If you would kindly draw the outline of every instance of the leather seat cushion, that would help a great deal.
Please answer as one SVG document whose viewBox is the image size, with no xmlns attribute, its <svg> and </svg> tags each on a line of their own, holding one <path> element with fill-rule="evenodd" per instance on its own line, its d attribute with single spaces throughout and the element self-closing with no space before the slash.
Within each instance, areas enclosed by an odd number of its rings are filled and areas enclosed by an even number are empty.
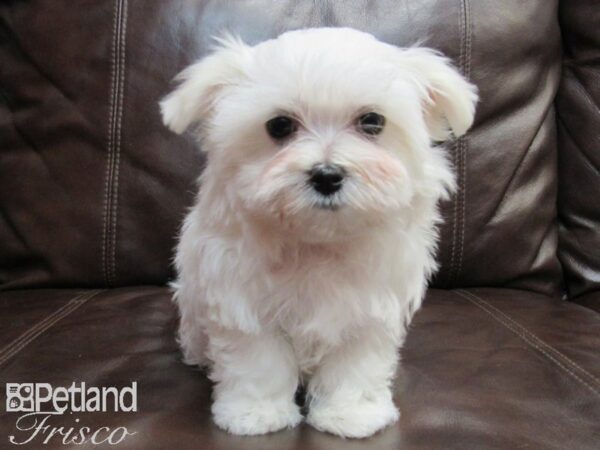
<svg viewBox="0 0 600 450">
<path fill-rule="evenodd" d="M 84 381 L 90 386 L 125 386 L 138 381 L 138 413 L 89 413 L 51 417 L 52 425 L 72 426 L 76 416 L 84 426 L 125 426 L 135 434 L 122 443 L 123 448 L 289 449 L 294 448 L 362 449 L 401 448 L 421 449 L 438 448 L 535 448 L 596 449 L 599 436 L 600 394 L 600 316 L 583 307 L 548 297 L 515 290 L 480 289 L 451 291 L 431 290 L 422 309 L 416 316 L 410 330 L 395 384 L 395 400 L 403 413 L 398 424 L 366 441 L 344 440 L 303 427 L 262 437 L 248 438 L 233 437 L 215 427 L 210 420 L 211 384 L 203 373 L 182 363 L 174 338 L 177 314 L 165 288 L 144 287 L 102 291 L 28 291 L 0 294 L 0 348 L 0 382 L 45 382 L 68 387 L 73 381 Z M 8 413 L 0 412 L 0 436 L 22 436 L 14 428 L 18 413 Z M 64 307 L 75 302 L 77 306 L 56 315 Z M 60 443 L 49 448 L 64 448 Z"/>
</svg>

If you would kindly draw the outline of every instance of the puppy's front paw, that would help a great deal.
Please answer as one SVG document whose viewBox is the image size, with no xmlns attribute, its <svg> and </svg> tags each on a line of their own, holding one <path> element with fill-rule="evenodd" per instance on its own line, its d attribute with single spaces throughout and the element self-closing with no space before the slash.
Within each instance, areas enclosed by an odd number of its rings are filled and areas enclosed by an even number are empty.
<svg viewBox="0 0 600 450">
<path fill-rule="evenodd" d="M 298 406 L 291 400 L 283 402 L 267 401 L 251 401 L 244 399 L 239 400 L 216 400 L 212 407 L 213 418 L 215 423 L 221 428 L 233 434 L 242 435 L 256 435 L 263 434 L 280 430 L 284 428 L 292 428 L 299 424 L 302 419 Z"/>
<path fill-rule="evenodd" d="M 377 399 L 362 399 L 355 401 L 345 401 L 341 400 L 333 401 L 316 401 L 311 404 L 309 413 L 307 417 L 307 422 L 318 430 L 349 438 L 364 438 L 372 435 L 381 429 L 397 421 L 400 414 L 390 398 L 379 398 Z"/>
</svg>

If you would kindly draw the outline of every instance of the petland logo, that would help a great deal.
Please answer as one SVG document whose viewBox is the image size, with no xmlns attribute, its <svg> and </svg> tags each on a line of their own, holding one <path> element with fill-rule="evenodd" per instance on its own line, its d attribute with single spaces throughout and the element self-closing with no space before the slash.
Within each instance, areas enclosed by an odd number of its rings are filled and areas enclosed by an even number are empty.
<svg viewBox="0 0 600 450">
<path fill-rule="evenodd" d="M 80 424 L 80 419 L 75 417 L 73 426 L 54 426 L 50 424 L 53 416 L 65 417 L 66 412 L 70 414 L 96 412 L 137 412 L 137 382 L 132 382 L 131 386 L 121 388 L 111 387 L 89 387 L 84 383 L 73 383 L 68 387 L 54 387 L 48 383 L 6 383 L 6 412 L 25 413 L 17 418 L 15 426 L 19 432 L 19 436 L 12 435 L 8 437 L 10 444 L 21 445 L 37 442 L 45 445 L 59 440 L 65 445 L 104 444 L 116 445 L 136 433 L 130 431 L 125 427 L 110 428 L 105 426 L 96 429 Z"/>
</svg>

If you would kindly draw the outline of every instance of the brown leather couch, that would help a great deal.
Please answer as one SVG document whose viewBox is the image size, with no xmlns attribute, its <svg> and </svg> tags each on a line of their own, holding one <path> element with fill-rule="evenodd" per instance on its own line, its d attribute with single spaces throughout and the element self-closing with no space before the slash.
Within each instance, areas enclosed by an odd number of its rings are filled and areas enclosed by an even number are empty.
<svg viewBox="0 0 600 450">
<path fill-rule="evenodd" d="M 49 383 L 54 387 L 84 382 L 89 386 L 127 386 L 137 381 L 138 412 L 95 412 L 54 415 L 24 448 L 90 448 L 110 445 L 65 443 L 60 432 L 42 444 L 52 427 L 96 429 L 126 427 L 131 434 L 116 447 L 143 449 L 286 449 L 290 448 L 347 449 L 600 449 L 600 4 L 593 0 L 375 0 L 235 0 L 4 0 L 0 7 L 0 446 L 12 449 L 9 436 L 22 443 L 35 431 L 16 429 L 20 413 L 6 411 L 5 383 Z M 237 438 L 217 429 L 209 420 L 211 385 L 204 374 L 182 364 L 174 338 L 177 316 L 166 284 L 172 276 L 171 257 L 177 228 L 192 198 L 204 158 L 190 136 L 174 136 L 161 125 L 157 102 L 172 87 L 171 79 L 180 69 L 207 52 L 212 35 L 224 29 L 235 31 L 251 44 L 292 28 L 327 25 L 358 27 L 399 46 L 420 40 L 448 54 L 480 90 L 481 99 L 474 128 L 465 138 L 448 144 L 459 178 L 460 191 L 443 206 L 445 218 L 439 255 L 442 267 L 411 327 L 396 382 L 396 401 L 403 413 L 398 424 L 365 441 L 347 441 L 303 427 L 262 437 Z"/>
</svg>

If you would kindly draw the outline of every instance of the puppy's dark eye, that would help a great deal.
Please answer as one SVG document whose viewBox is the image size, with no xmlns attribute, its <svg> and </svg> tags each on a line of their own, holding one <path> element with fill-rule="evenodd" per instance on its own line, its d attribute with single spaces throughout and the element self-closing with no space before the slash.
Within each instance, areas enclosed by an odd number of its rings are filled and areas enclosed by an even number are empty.
<svg viewBox="0 0 600 450">
<path fill-rule="evenodd" d="M 374 136 L 380 134 L 385 124 L 385 117 L 380 114 L 373 112 L 369 112 L 359 117 L 358 122 L 358 128 L 365 134 Z"/>
<path fill-rule="evenodd" d="M 283 139 L 289 136 L 294 133 L 297 129 L 297 124 L 295 120 L 289 117 L 285 116 L 278 116 L 266 122 L 266 129 L 269 135 L 273 138 L 278 140 Z"/>
</svg>

